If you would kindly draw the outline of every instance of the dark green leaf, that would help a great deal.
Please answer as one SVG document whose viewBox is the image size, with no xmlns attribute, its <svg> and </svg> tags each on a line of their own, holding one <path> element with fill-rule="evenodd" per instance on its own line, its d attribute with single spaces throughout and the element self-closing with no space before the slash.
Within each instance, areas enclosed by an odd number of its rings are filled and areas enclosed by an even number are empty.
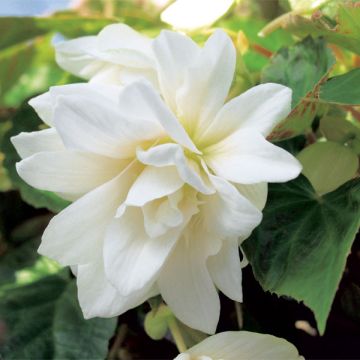
<svg viewBox="0 0 360 360">
<path fill-rule="evenodd" d="M 269 65 L 263 69 L 262 76 L 262 83 L 271 82 L 283 84 L 291 88 L 293 92 L 292 104 L 293 110 L 286 120 L 285 120 L 276 127 L 270 137 L 273 140 L 280 140 L 302 134 L 308 130 L 318 110 L 318 104 L 312 101 L 312 97 L 316 90 L 320 81 L 322 81 L 328 74 L 335 62 L 335 58 L 327 47 L 326 42 L 321 39 L 315 40 L 309 37 L 289 48 L 283 48 L 274 55 Z"/>
<path fill-rule="evenodd" d="M 334 77 L 330 79 L 320 87 L 320 99 L 327 102 L 339 104 L 360 105 L 360 67 L 345 74 L 338 76 Z"/>
<path fill-rule="evenodd" d="M 104 359 L 107 353 L 108 343 L 115 330 L 116 319 L 98 319 L 84 320 L 76 298 L 76 288 L 75 281 L 70 281 L 64 276 L 55 275 L 45 278 L 35 283 L 8 291 L 5 295 L 0 298 L 0 317 L 5 330 L 5 342 L 1 347 L 0 355 L 7 359 Z"/>
<path fill-rule="evenodd" d="M 246 254 L 253 268 L 254 274 L 264 289 L 280 295 L 286 295 L 302 301 L 314 311 L 320 333 L 324 332 L 329 311 L 345 267 L 346 259 L 360 224 L 360 181 L 356 180 L 349 182 L 333 192 L 322 197 L 318 197 L 305 177 L 300 177 L 294 181 L 284 184 L 271 184 L 269 188 L 269 200 L 264 212 L 264 218 L 261 224 L 244 244 Z"/>
</svg>

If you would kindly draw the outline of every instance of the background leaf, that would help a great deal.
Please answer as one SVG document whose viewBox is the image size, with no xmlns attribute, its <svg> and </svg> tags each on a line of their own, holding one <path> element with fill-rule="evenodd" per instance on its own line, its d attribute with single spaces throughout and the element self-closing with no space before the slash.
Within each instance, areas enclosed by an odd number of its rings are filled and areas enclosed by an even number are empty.
<svg viewBox="0 0 360 360">
<path fill-rule="evenodd" d="M 356 105 L 360 105 L 360 67 L 345 74 L 334 77 L 330 79 L 326 82 L 320 87 L 320 99 L 327 102 L 332 103 L 341 104 Z"/>
<path fill-rule="evenodd" d="M 263 69 L 261 83 L 271 82 L 278 83 L 288 86 L 293 90 L 292 105 L 293 110 L 286 120 L 281 123 L 275 128 L 270 136 L 270 140 L 279 140 L 295 136 L 304 133 L 309 129 L 318 109 L 318 105 L 315 101 L 310 101 L 317 89 L 319 83 L 325 79 L 335 62 L 335 58 L 327 47 L 326 42 L 321 39 L 315 40 L 309 37 L 289 48 L 283 48 L 276 53 L 271 60 L 270 64 Z"/>
<path fill-rule="evenodd" d="M 116 319 L 98 319 L 84 320 L 79 306 L 77 302 L 75 281 L 68 281 L 67 276 L 53 275 L 45 278 L 26 286 L 7 291 L 0 299 L 0 320 L 5 331 L 5 343 L 1 345 L 0 355 L 7 359 L 105 359 L 107 352 L 109 339 L 113 335 L 116 324 Z"/>
<path fill-rule="evenodd" d="M 314 192 L 309 182 L 302 176 L 293 181 L 285 184 L 271 184 L 269 188 L 269 197 L 267 205 L 264 211 L 264 218 L 261 224 L 244 244 L 244 249 L 253 269 L 255 276 L 264 289 L 280 295 L 286 295 L 302 301 L 314 311 L 320 333 L 324 333 L 327 318 L 339 283 L 343 273 L 347 257 L 360 224 L 360 183 L 356 181 L 351 181 L 335 191 L 320 198 Z"/>
</svg>

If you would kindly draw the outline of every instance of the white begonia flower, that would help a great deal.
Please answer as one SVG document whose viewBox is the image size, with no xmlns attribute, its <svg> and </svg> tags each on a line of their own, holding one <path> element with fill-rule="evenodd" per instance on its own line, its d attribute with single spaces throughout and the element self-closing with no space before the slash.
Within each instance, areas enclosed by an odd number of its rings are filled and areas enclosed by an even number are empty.
<svg viewBox="0 0 360 360">
<path fill-rule="evenodd" d="M 300 356 L 296 347 L 284 339 L 270 335 L 243 331 L 230 331 L 214 335 L 207 338 L 200 343 L 189 349 L 184 353 L 178 355 L 174 360 L 300 360 L 305 358 Z"/>
<path fill-rule="evenodd" d="M 235 0 L 177 0 L 161 13 L 161 20 L 179 30 L 189 31 L 193 31 L 201 28 L 210 26 L 227 12 Z"/>
<path fill-rule="evenodd" d="M 12 140 L 23 160 L 17 164 L 18 173 L 28 183 L 37 188 L 54 192 L 76 201 L 52 219 L 43 236 L 39 252 L 65 265 L 70 265 L 77 276 L 79 302 L 86 318 L 116 316 L 159 293 L 179 319 L 189 326 L 208 333 L 215 333 L 220 311 L 219 290 L 232 299 L 242 302 L 241 269 L 238 246 L 260 222 L 267 194 L 267 182 L 283 182 L 297 177 L 301 170 L 300 164 L 291 154 L 267 141 L 264 137 L 290 112 L 291 90 L 281 85 L 265 84 L 253 88 L 224 105 L 234 74 L 236 57 L 234 47 L 229 37 L 221 30 L 214 32 L 202 49 L 189 38 L 166 30 L 152 43 L 162 96 L 146 80 L 136 81 L 122 88 L 97 84 L 76 84 L 51 88 L 49 92 L 29 101 L 50 129 L 17 135 Z"/>
<path fill-rule="evenodd" d="M 93 82 L 100 83 L 118 85 L 123 85 L 140 78 L 145 78 L 157 87 L 157 79 L 155 67 L 155 61 L 151 47 L 152 43 L 152 39 L 146 37 L 124 24 L 115 24 L 106 26 L 97 36 L 86 36 L 62 42 L 55 46 L 56 56 L 56 60 L 60 67 L 69 72 L 77 76 Z"/>
</svg>

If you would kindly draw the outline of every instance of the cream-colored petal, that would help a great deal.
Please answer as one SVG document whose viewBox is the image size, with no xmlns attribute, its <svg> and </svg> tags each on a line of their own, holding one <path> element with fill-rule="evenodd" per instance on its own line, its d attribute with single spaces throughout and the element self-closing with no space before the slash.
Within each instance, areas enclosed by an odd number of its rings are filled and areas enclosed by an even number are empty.
<svg viewBox="0 0 360 360">
<path fill-rule="evenodd" d="M 268 184 L 264 182 L 261 183 L 253 184 L 244 185 L 246 184 L 235 184 L 235 186 L 240 193 L 244 196 L 257 208 L 261 211 L 262 211 L 265 206 L 267 200 L 268 190 Z"/>
<path fill-rule="evenodd" d="M 142 164 L 150 165 L 161 168 L 162 167 L 171 166 L 175 165 L 181 179 L 188 184 L 200 192 L 207 194 L 211 194 L 215 192 L 214 188 L 209 181 L 207 175 L 198 165 L 195 161 L 189 159 L 185 156 L 183 148 L 177 144 L 168 143 L 155 146 L 145 151 L 139 148 L 137 151 L 137 157 Z"/>
<path fill-rule="evenodd" d="M 55 129 L 47 129 L 43 130 L 37 131 L 27 133 L 23 132 L 11 138 L 11 141 L 15 147 L 18 153 L 22 159 L 29 157 L 34 154 L 41 152 L 61 151 L 65 149 L 62 141 Z"/>
<path fill-rule="evenodd" d="M 107 279 L 105 275 L 101 254 L 100 252 L 97 261 L 87 264 L 78 266 L 77 273 L 77 285 L 79 302 L 84 315 L 85 319 L 96 317 L 102 317 L 106 318 L 118 316 L 130 309 L 140 305 L 149 298 L 154 296 L 159 292 L 153 284 L 146 288 L 143 288 L 127 297 L 122 296 L 111 284 Z"/>
<path fill-rule="evenodd" d="M 223 241 L 221 249 L 218 253 L 208 258 L 207 265 L 210 275 L 216 286 L 216 287 L 228 297 L 235 301 L 241 302 L 243 301 L 242 292 L 242 274 L 239 253 L 238 238 L 233 238 L 231 239 L 227 239 Z"/>
<path fill-rule="evenodd" d="M 102 60 L 128 67 L 139 68 L 149 68 L 154 67 L 154 58 L 151 46 L 153 40 L 139 33 L 130 27 L 124 24 L 113 24 L 105 27 L 98 35 L 96 41 L 96 45 Z"/>
<path fill-rule="evenodd" d="M 153 48 L 158 66 L 157 69 L 158 70 L 161 92 L 168 104 L 174 113 L 177 113 L 176 95 L 177 91 L 184 81 L 186 71 L 196 59 L 200 52 L 200 47 L 190 38 L 178 33 L 165 30 L 163 30 L 153 43 Z"/>
<path fill-rule="evenodd" d="M 97 260 L 102 252 L 102 248 L 106 230 L 115 214 L 117 207 L 124 201 L 135 176 L 141 171 L 138 165 L 134 165 L 128 168 L 115 178 L 82 197 L 57 215 L 51 220 L 43 235 L 41 244 L 39 248 L 39 253 L 49 257 L 59 262 L 63 265 L 85 264 Z"/>
<path fill-rule="evenodd" d="M 138 206 L 140 207 L 152 201 L 174 193 L 184 185 L 184 181 L 179 176 L 175 166 L 162 167 L 160 168 L 152 166 L 147 166 L 135 181 L 130 189 L 125 203 L 130 206 Z"/>
<path fill-rule="evenodd" d="M 253 87 L 244 93 L 225 104 L 207 128 L 200 132 L 197 141 L 198 143 L 207 145 L 216 143 L 240 129 L 251 129 L 259 132 L 266 137 L 281 120 L 285 119 L 291 110 L 292 89 L 279 84 L 268 83 Z"/>
<path fill-rule="evenodd" d="M 119 218 L 113 220 L 107 231 L 104 246 L 104 263 L 106 276 L 116 289 L 124 296 L 129 296 L 133 293 L 154 282 L 163 265 L 173 248 L 181 232 L 181 228 L 176 228 L 157 238 L 150 238 L 145 231 L 143 221 L 143 216 L 140 208 L 128 207 L 123 215 Z"/>
<path fill-rule="evenodd" d="M 189 227 L 189 228 L 179 241 L 169 257 L 159 276 L 158 285 L 163 298 L 175 315 L 180 320 L 187 325 L 195 329 L 208 333 L 214 333 L 217 325 L 220 313 L 220 301 L 215 287 L 206 266 L 206 259 L 211 255 L 218 252 L 220 247 L 220 242 L 209 233 L 204 233 L 203 227 Z"/>
<path fill-rule="evenodd" d="M 301 173 L 301 165 L 291 154 L 281 148 L 274 145 L 269 142 L 259 133 L 253 130 L 247 129 L 238 131 L 219 143 L 205 150 L 204 158 L 206 163 L 217 175 L 230 181 L 242 184 L 252 184 L 262 182 L 285 182 L 295 178 Z"/>
<path fill-rule="evenodd" d="M 236 360 L 262 359 L 273 360 L 299 360 L 304 358 L 299 355 L 296 347 L 284 339 L 276 337 L 271 335 L 255 333 L 244 331 L 230 331 L 217 334 L 207 338 L 187 351 L 192 357 L 203 356 L 208 356 L 213 359 Z"/>
<path fill-rule="evenodd" d="M 75 151 L 69 151 L 65 150 L 54 152 L 43 152 L 37 153 L 23 160 L 16 164 L 17 171 L 20 177 L 30 185 L 41 190 L 68 193 L 86 193 L 110 180 L 119 174 L 129 162 L 127 161 L 109 158 L 94 154 Z"/>
<path fill-rule="evenodd" d="M 195 139 L 201 135 L 208 127 L 215 117 L 217 113 L 223 105 L 228 94 L 233 78 L 235 69 L 236 55 L 234 46 L 228 35 L 221 30 L 216 30 L 213 35 L 209 37 L 199 55 L 187 70 L 183 84 L 177 91 L 176 101 L 178 112 L 177 114 L 187 130 Z"/>
</svg>

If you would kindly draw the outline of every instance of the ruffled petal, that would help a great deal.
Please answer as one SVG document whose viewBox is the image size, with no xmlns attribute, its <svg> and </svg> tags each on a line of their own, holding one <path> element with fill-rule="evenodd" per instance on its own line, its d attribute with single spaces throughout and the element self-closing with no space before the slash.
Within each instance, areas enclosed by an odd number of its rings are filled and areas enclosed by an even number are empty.
<svg viewBox="0 0 360 360">
<path fill-rule="evenodd" d="M 12 142 L 21 158 L 23 159 L 40 152 L 44 152 L 59 151 L 65 150 L 63 143 L 61 139 L 57 133 L 55 129 L 46 129 L 44 130 L 36 131 L 28 133 L 23 132 L 11 138 L 11 142 Z"/>
<path fill-rule="evenodd" d="M 113 24 L 105 27 L 98 35 L 96 41 L 97 48 L 100 53 L 100 59 L 113 63 L 125 66 L 125 67 L 142 68 L 146 68 L 155 67 L 154 58 L 151 46 L 153 40 L 147 37 L 146 37 L 124 24 Z"/>
<path fill-rule="evenodd" d="M 212 234 L 204 233 L 203 229 L 190 228 L 182 237 L 178 242 L 168 259 L 159 276 L 158 283 L 161 295 L 174 313 L 177 318 L 187 325 L 195 329 L 208 333 L 214 333 L 217 325 L 220 313 L 220 303 L 218 294 L 206 266 L 206 261 L 207 257 L 219 251 L 220 246 L 220 242 L 212 238 Z"/>
<path fill-rule="evenodd" d="M 127 114 L 131 115 L 135 118 L 139 117 L 151 120 L 152 123 L 158 123 L 164 129 L 165 133 L 173 139 L 177 143 L 182 145 L 195 153 L 199 153 L 196 147 L 185 130 L 177 119 L 164 103 L 160 96 L 151 85 L 147 81 L 143 80 L 144 81 L 137 81 L 127 86 L 123 91 L 120 100 L 120 108 Z"/>
<path fill-rule="evenodd" d="M 109 158 L 94 154 L 75 151 L 59 151 L 57 152 L 43 152 L 37 153 L 23 160 L 16 164 L 17 171 L 20 177 L 30 185 L 41 190 L 44 190 L 63 193 L 86 193 L 110 180 L 120 173 L 128 163 L 127 161 Z"/>
<path fill-rule="evenodd" d="M 200 201 L 203 203 L 200 208 L 201 214 L 205 228 L 211 233 L 217 234 L 219 238 L 224 239 L 230 237 L 236 237 L 242 241 L 248 237 L 256 226 L 258 226 L 262 219 L 262 213 L 244 196 L 236 189 L 236 187 L 224 179 L 211 175 L 209 176 L 216 191 L 213 195 L 200 197 Z"/>
<path fill-rule="evenodd" d="M 160 168 L 152 166 L 147 166 L 135 181 L 130 190 L 125 203 L 129 206 L 138 206 L 140 207 L 152 201 L 174 193 L 183 186 L 184 182 L 179 176 L 175 166 L 163 167 Z"/>
<path fill-rule="evenodd" d="M 235 301 L 241 302 L 243 301 L 242 290 L 242 274 L 239 253 L 239 247 L 238 240 L 235 238 L 224 240 L 221 249 L 218 254 L 208 257 L 207 264 L 210 275 L 216 286 L 216 287 L 228 297 Z"/>
<path fill-rule="evenodd" d="M 128 297 L 122 296 L 111 284 L 107 279 L 105 275 L 102 258 L 100 255 L 97 262 L 87 264 L 78 266 L 77 273 L 77 285 L 79 302 L 84 315 L 85 319 L 96 317 L 102 317 L 106 318 L 118 316 L 130 309 L 138 306 L 151 297 L 155 296 L 158 292 L 155 285 L 144 288 Z"/>
<path fill-rule="evenodd" d="M 177 103 L 178 115 L 188 132 L 193 135 L 195 139 L 205 131 L 223 105 L 228 94 L 233 78 L 235 69 L 236 55 L 234 46 L 230 38 L 221 30 L 217 30 L 207 41 L 199 56 L 194 61 L 192 65 L 188 68 L 182 85 L 177 92 Z"/>
<path fill-rule="evenodd" d="M 183 83 L 186 71 L 195 60 L 200 52 L 200 47 L 192 40 L 190 38 L 178 33 L 165 30 L 163 30 L 153 43 L 153 48 L 158 66 L 159 79 L 161 91 L 167 103 L 175 114 L 177 112 L 176 97 L 177 91 L 182 84 Z"/>
<path fill-rule="evenodd" d="M 38 250 L 40 254 L 47 256 L 59 262 L 63 265 L 85 264 L 96 260 L 102 252 L 102 248 L 106 230 L 114 215 L 119 204 L 123 202 L 135 176 L 140 172 L 139 166 L 134 165 L 112 180 L 85 195 L 54 217 L 50 222 L 43 235 L 41 244 Z"/>
<path fill-rule="evenodd" d="M 162 167 L 175 165 L 181 179 L 185 182 L 204 194 L 211 194 L 215 191 L 209 181 L 207 176 L 202 169 L 198 166 L 196 162 L 188 159 L 185 155 L 182 147 L 177 144 L 163 144 L 161 145 L 155 146 L 145 151 L 141 149 L 137 149 L 137 159 L 144 164 L 151 165 L 157 167 Z"/>
<path fill-rule="evenodd" d="M 219 143 L 210 147 L 205 150 L 204 158 L 207 164 L 217 175 L 230 181 L 242 184 L 252 184 L 262 182 L 285 182 L 295 178 L 300 174 L 302 168 L 300 163 L 288 152 L 268 142 L 262 135 L 255 131 L 248 129 L 238 131 Z"/>
<path fill-rule="evenodd" d="M 140 208 L 129 207 L 121 217 L 113 220 L 106 234 L 104 246 L 104 263 L 106 276 L 116 289 L 124 296 L 129 296 L 133 293 L 153 283 L 180 235 L 181 229 L 174 229 L 157 238 L 150 238 L 145 231 L 143 221 L 143 216 Z"/>
<path fill-rule="evenodd" d="M 285 86 L 278 84 L 268 83 L 256 86 L 230 101 L 224 105 L 215 118 L 204 131 L 199 133 L 198 142 L 202 144 L 213 144 L 225 138 L 240 129 L 251 129 L 259 132 L 265 136 L 269 135 L 273 128 L 291 112 L 291 106 L 292 90 Z"/>
</svg>

